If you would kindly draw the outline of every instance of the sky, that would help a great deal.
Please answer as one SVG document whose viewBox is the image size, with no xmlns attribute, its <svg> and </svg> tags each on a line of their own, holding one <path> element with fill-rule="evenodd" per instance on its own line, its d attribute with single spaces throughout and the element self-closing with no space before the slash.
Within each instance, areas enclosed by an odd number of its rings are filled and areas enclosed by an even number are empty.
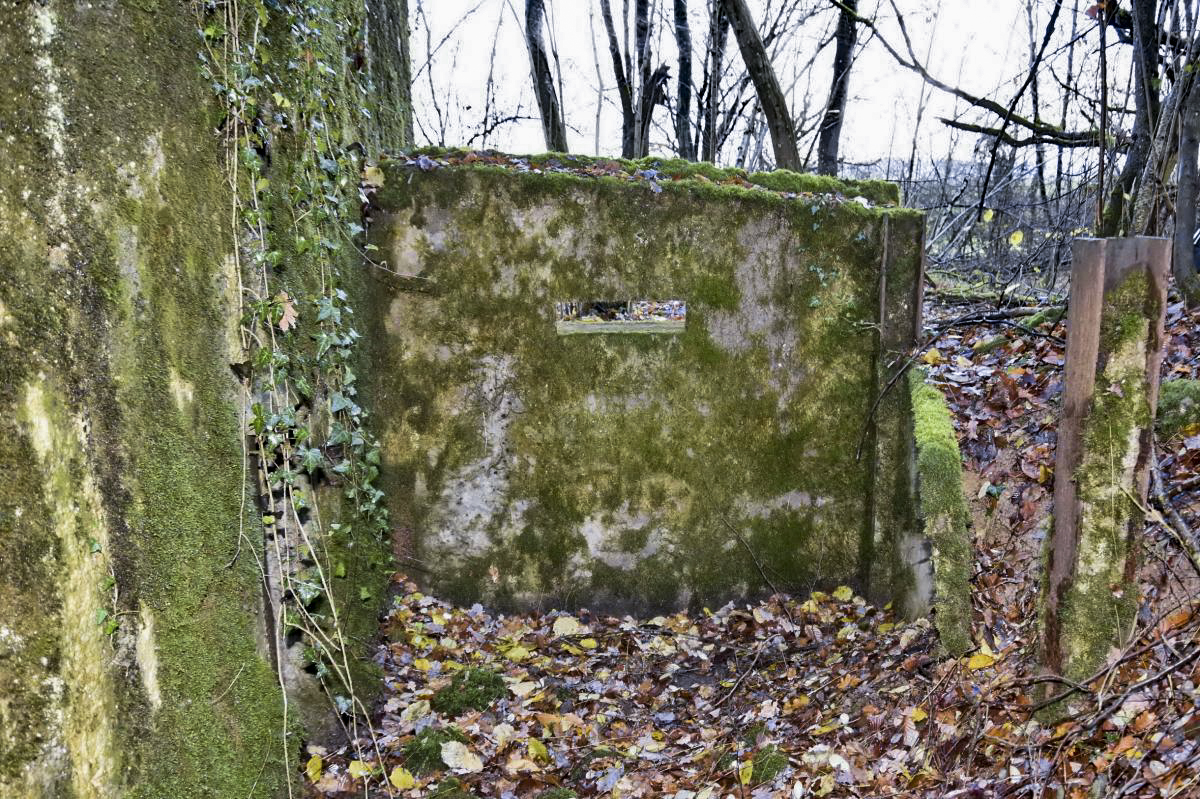
<svg viewBox="0 0 1200 799">
<path fill-rule="evenodd" d="M 418 143 L 486 146 L 517 153 L 546 150 L 533 96 L 523 35 L 523 0 L 410 0 L 414 21 L 412 46 Z M 1029 26 L 1025 0 L 897 0 L 916 51 L 936 78 L 1006 104 L 1026 74 L 1030 49 Z M 549 33 L 559 55 L 571 151 L 588 154 L 620 154 L 620 117 L 597 0 L 547 0 Z M 920 76 L 901 68 L 873 36 L 863 30 L 852 76 L 842 148 L 843 158 L 855 162 L 872 162 L 889 157 L 908 158 L 924 86 Z M 825 103 L 834 48 L 826 46 L 809 72 L 795 81 L 798 66 L 809 59 L 821 40 L 831 33 L 835 15 L 828 10 L 828 0 L 794 0 L 822 12 L 809 20 L 773 59 L 782 84 L 792 87 L 793 108 Z M 935 89 L 924 89 L 928 102 L 918 136 L 921 152 L 943 155 L 951 147 L 957 157 L 969 158 L 976 141 L 971 134 L 954 135 L 937 117 L 960 117 L 973 121 L 986 120 L 955 98 Z M 875 18 L 881 34 L 900 50 L 903 40 L 887 0 L 860 0 L 860 12 Z M 504 115 L 529 117 L 500 127 L 485 140 L 467 141 L 479 128 L 491 73 L 493 105 Z M 1084 3 L 1067 0 L 1051 50 L 1068 40 L 1073 20 L 1082 32 L 1095 26 L 1083 13 Z M 691 0 L 693 38 L 699 52 L 707 27 L 706 1 Z M 673 95 L 676 51 L 668 28 L 660 37 L 654 59 L 671 64 Z M 1040 38 L 1049 13 L 1048 3 L 1036 3 L 1036 38 Z M 652 152 L 670 152 L 665 132 L 652 135 Z M 605 89 L 597 126 L 597 57 Z M 764 19 L 768 3 L 781 0 L 749 0 L 757 19 Z M 1080 55 L 1095 60 L 1095 32 Z M 658 0 L 658 13 L 670 15 L 670 2 Z M 1053 93 L 1053 84 L 1042 87 L 1044 96 Z M 613 0 L 614 13 L 620 13 L 621 0 Z M 739 58 L 731 40 L 730 56 Z"/>
</svg>

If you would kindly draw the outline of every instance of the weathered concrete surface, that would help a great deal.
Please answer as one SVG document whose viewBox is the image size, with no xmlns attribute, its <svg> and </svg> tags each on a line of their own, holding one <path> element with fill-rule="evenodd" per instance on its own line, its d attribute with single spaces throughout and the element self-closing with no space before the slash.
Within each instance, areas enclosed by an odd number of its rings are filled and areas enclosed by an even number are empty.
<svg viewBox="0 0 1200 799">
<path fill-rule="evenodd" d="M 1062 420 L 1059 426 L 1055 471 L 1054 528 L 1049 539 L 1043 627 L 1045 661 L 1049 667 L 1073 679 L 1084 679 L 1102 665 L 1113 647 L 1124 646 L 1134 628 L 1138 599 L 1136 571 L 1147 497 L 1154 419 L 1159 391 L 1170 239 L 1149 237 L 1082 239 L 1075 241 Z"/>
<path fill-rule="evenodd" d="M 381 254 L 375 356 L 372 383 L 395 519 L 411 531 L 414 567 L 438 590 L 460 601 L 654 608 L 709 605 L 774 586 L 792 590 L 848 582 L 887 598 L 911 576 L 898 560 L 896 523 L 916 526 L 909 475 L 908 392 L 902 387 L 879 398 L 883 376 L 912 344 L 918 323 L 923 219 L 917 212 L 856 202 L 859 187 L 779 172 L 770 177 L 792 196 L 724 185 L 719 171 L 654 187 L 611 177 L 516 173 L 486 166 L 416 170 L 395 161 L 382 163 L 383 184 L 373 198 L 371 235 Z M 556 300 L 634 298 L 686 300 L 689 314 L 682 335 L 557 335 L 554 314 Z M 645 162 L 663 172 L 683 167 Z"/>
<path fill-rule="evenodd" d="M 199 70 L 201 7 L 183 0 L 76 2 L 0 0 L 0 145 L 6 160 L 0 175 L 0 604 L 0 797 L 271 797 L 283 790 L 284 727 L 280 687 L 263 638 L 262 584 L 250 548 L 263 537 L 246 474 L 239 387 L 229 366 L 246 358 L 238 340 L 241 283 L 235 268 L 224 145 L 215 131 L 222 117 Z M 344 39 L 338 39 L 334 64 L 345 69 Z M 287 154 L 276 152 L 276 168 L 287 169 Z M 384 39 L 372 53 L 395 52 Z"/>
</svg>

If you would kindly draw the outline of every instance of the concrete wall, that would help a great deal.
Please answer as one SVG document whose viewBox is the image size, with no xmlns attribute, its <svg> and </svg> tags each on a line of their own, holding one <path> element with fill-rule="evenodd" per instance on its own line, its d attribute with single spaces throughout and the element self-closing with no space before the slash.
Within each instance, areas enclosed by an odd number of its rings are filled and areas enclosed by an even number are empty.
<svg viewBox="0 0 1200 799">
<path fill-rule="evenodd" d="M 0 0 L 0 145 L 6 161 L 0 176 L 0 643 L 0 797 L 270 797 L 284 791 L 284 751 L 298 748 L 296 715 L 285 721 L 257 559 L 264 551 L 264 534 L 247 465 L 241 387 L 231 367 L 248 359 L 241 337 L 242 289 L 252 277 L 237 270 L 223 139 L 230 123 L 199 61 L 207 40 L 222 50 L 219 18 L 208 32 L 204 4 L 172 0 L 75 2 Z M 392 130 L 365 123 L 348 91 L 332 120 L 349 142 L 385 139 L 402 146 L 408 113 L 401 75 L 404 4 L 390 4 L 378 36 L 363 46 L 369 58 L 356 67 L 344 57 L 368 11 L 362 2 L 323 0 L 304 45 L 348 84 L 373 62 L 384 86 Z M 300 150 L 280 129 L 263 130 L 273 150 L 268 175 L 280 189 L 259 189 L 264 200 L 288 203 Z M 270 69 L 284 69 L 294 42 L 281 19 L 286 2 L 262 10 L 272 33 Z M 286 251 L 293 285 L 321 282 L 313 261 Z M 360 601 L 354 584 L 352 610 L 374 628 L 374 605 Z M 292 92 L 294 77 L 277 73 L 273 90 Z M 354 203 L 359 166 L 349 165 L 347 189 Z M 247 24 L 261 24 L 254 3 L 246 3 Z"/>
<path fill-rule="evenodd" d="M 791 591 L 850 582 L 878 597 L 906 596 L 915 577 L 898 562 L 901 534 L 921 535 L 911 497 L 911 428 L 906 384 L 876 400 L 899 355 L 911 346 L 918 326 L 923 218 L 918 213 L 862 199 L 894 200 L 894 190 L 782 173 L 768 175 L 776 192 L 753 185 L 760 178 L 678 163 L 598 164 L 575 158 L 526 162 L 525 170 L 472 164 L 420 168 L 404 160 L 384 162 L 371 213 L 371 237 L 380 254 L 371 385 L 395 521 L 410 544 L 409 570 L 454 599 L 517 606 L 556 604 L 649 609 L 709 605 L 775 587 Z M 681 299 L 688 303 L 687 325 L 681 334 L 557 335 L 554 312 L 556 300 Z M 635 177 L 648 168 L 655 181 Z"/>
</svg>

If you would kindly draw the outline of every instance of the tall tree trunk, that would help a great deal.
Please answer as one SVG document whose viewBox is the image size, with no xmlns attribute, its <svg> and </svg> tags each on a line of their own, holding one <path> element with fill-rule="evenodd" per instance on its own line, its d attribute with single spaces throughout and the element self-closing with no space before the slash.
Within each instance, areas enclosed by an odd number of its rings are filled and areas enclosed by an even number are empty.
<svg viewBox="0 0 1200 799">
<path fill-rule="evenodd" d="M 1126 160 L 1121 172 L 1112 188 L 1098 235 L 1102 237 L 1115 236 L 1128 229 L 1130 216 L 1125 198 L 1147 187 L 1138 185 L 1140 177 L 1147 168 L 1155 135 L 1155 127 L 1160 115 L 1160 100 L 1158 88 L 1157 46 L 1157 26 L 1154 0 L 1133 0 L 1132 9 L 1133 25 L 1135 119 L 1131 145 L 1126 155 Z"/>
<path fill-rule="evenodd" d="M 753 82 L 770 132 L 777 168 L 800 170 L 800 160 L 797 148 L 795 127 L 784 95 L 766 50 L 745 0 L 721 0 L 722 7 L 732 26 L 744 63 Z"/>
<path fill-rule="evenodd" d="M 721 8 L 721 0 L 710 0 L 712 5 L 709 34 L 710 58 L 709 72 L 706 78 L 707 90 L 705 94 L 705 104 L 703 126 L 701 141 L 701 159 L 710 162 L 715 161 L 718 146 L 717 121 L 720 92 L 720 79 L 728 38 L 729 20 Z"/>
<path fill-rule="evenodd" d="M 1196 35 L 1188 47 L 1184 67 L 1162 106 L 1152 138 L 1147 146 L 1142 168 L 1134 196 L 1132 213 L 1125 216 L 1130 219 L 1128 229 L 1132 232 L 1148 233 L 1154 230 L 1161 192 L 1162 172 L 1177 144 L 1175 139 L 1179 117 L 1183 110 L 1183 105 L 1195 84 L 1194 66 L 1200 61 L 1200 35 Z"/>
<path fill-rule="evenodd" d="M 836 175 L 837 171 L 840 139 L 848 91 L 849 76 L 853 61 L 853 52 L 857 39 L 857 14 L 858 0 L 843 0 L 836 33 L 836 48 L 833 66 L 833 74 L 829 98 L 819 135 L 817 172 L 821 174 Z"/>
<path fill-rule="evenodd" d="M 634 157 L 644 157 L 648 151 L 648 137 L 649 117 L 654 105 L 646 95 L 651 79 L 649 0 L 635 0 L 635 13 L 634 43 L 636 51 L 636 63 L 639 80 L 639 91 L 635 108 L 635 148 Z"/>
<path fill-rule="evenodd" d="M 542 25 L 544 13 L 544 0 L 526 0 L 526 42 L 530 57 L 533 81 L 547 149 L 556 152 L 568 152 L 565 124 L 554 84 L 553 76 L 542 39 Z"/>
<path fill-rule="evenodd" d="M 675 35 L 678 52 L 678 77 L 677 88 L 678 102 L 676 112 L 676 132 L 679 156 L 687 160 L 695 160 L 696 155 L 690 127 L 690 116 L 692 84 L 692 47 L 690 27 L 688 17 L 687 0 L 674 0 Z"/>
<path fill-rule="evenodd" d="M 1200 92 L 1192 88 L 1184 102 L 1178 163 L 1178 191 L 1176 210 L 1173 265 L 1172 269 L 1176 285 L 1190 307 L 1200 304 L 1200 281 L 1196 273 L 1193 238 L 1196 222 L 1197 169 L 1198 149 L 1200 145 Z"/>
<path fill-rule="evenodd" d="M 610 56 L 612 60 L 622 114 L 622 156 L 626 158 L 634 158 L 636 124 L 634 114 L 631 82 L 622 57 L 620 44 L 613 21 L 610 0 L 599 0 L 608 41 Z"/>
</svg>

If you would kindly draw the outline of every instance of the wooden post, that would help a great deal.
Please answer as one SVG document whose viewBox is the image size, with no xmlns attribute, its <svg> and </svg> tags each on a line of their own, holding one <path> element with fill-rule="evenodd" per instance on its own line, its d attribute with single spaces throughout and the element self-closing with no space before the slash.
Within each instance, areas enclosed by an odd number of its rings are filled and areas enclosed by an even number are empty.
<svg viewBox="0 0 1200 799">
<path fill-rule="evenodd" d="M 1074 242 L 1067 350 L 1055 469 L 1053 527 L 1048 544 L 1043 626 L 1043 659 L 1050 671 L 1076 678 L 1088 675 L 1101 665 L 1110 648 L 1122 644 L 1131 632 L 1137 605 L 1136 564 L 1148 484 L 1153 423 L 1157 400 L 1171 243 L 1165 238 L 1138 237 L 1123 239 L 1079 239 Z"/>
</svg>

